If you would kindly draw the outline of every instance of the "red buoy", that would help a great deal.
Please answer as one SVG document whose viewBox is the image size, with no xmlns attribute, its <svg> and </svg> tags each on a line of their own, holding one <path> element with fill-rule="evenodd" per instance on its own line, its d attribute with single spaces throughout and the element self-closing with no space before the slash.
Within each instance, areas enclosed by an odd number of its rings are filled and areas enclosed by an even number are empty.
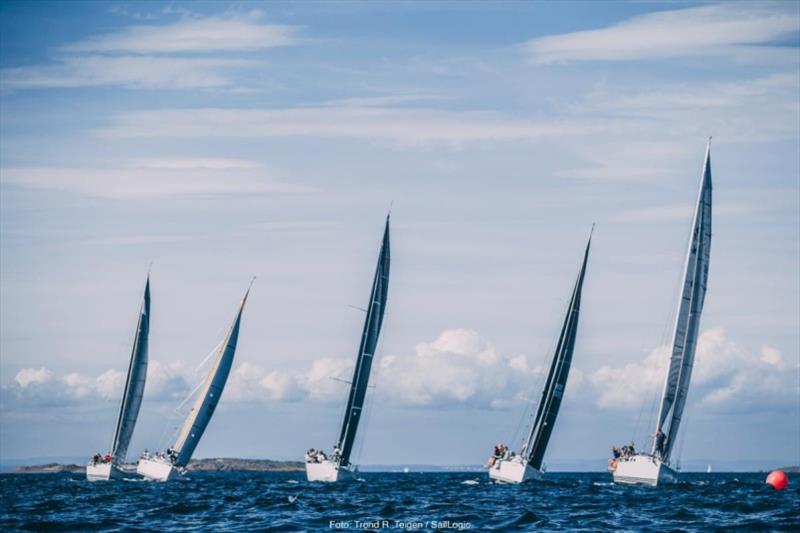
<svg viewBox="0 0 800 533">
<path fill-rule="evenodd" d="M 766 479 L 766 483 L 770 485 L 777 490 L 784 490 L 788 485 L 788 477 L 783 471 L 779 470 L 775 470 L 770 473 Z"/>
</svg>

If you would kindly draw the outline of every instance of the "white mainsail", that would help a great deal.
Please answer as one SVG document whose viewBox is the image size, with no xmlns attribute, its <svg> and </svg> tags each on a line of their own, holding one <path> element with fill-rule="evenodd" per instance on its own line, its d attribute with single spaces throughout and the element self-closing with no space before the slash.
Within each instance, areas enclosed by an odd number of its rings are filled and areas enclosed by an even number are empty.
<svg viewBox="0 0 800 533">
<path fill-rule="evenodd" d="M 686 401 L 693 366 L 701 315 L 707 287 L 711 237 L 712 189 L 709 140 L 707 148 L 685 265 L 681 297 L 677 312 L 668 372 L 666 377 L 662 399 L 657 420 L 656 435 L 663 432 L 663 440 L 660 444 L 658 436 L 654 441 L 652 454 L 658 454 L 663 461 L 668 462 L 670 453 L 677 439 L 677 435 Z"/>
<path fill-rule="evenodd" d="M 150 284 L 148 274 L 135 337 L 128 369 L 127 377 L 110 454 L 114 464 L 124 463 L 137 419 L 144 392 L 148 362 L 148 348 L 150 305 Z"/>
<path fill-rule="evenodd" d="M 223 391 L 232 366 L 237 344 L 242 313 L 250 290 L 249 287 L 240 305 L 235 319 L 225 339 L 218 351 L 212 367 L 187 418 L 175 443 L 171 448 L 174 459 L 174 465 L 180 467 L 185 466 L 189 461 L 211 419 Z"/>
</svg>

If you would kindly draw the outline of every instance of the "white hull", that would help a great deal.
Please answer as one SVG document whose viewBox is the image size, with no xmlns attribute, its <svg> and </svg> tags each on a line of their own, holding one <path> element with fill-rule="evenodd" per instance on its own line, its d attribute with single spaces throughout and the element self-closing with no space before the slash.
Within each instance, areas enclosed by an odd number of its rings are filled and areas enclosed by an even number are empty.
<svg viewBox="0 0 800 533">
<path fill-rule="evenodd" d="M 88 481 L 106 481 L 112 479 L 119 479 L 125 477 L 124 473 L 117 467 L 110 463 L 96 463 L 98 464 L 89 463 L 86 467 L 86 476 Z"/>
<path fill-rule="evenodd" d="M 638 454 L 631 457 L 614 460 L 609 468 L 612 472 L 614 482 L 622 484 L 642 484 L 652 486 L 656 486 L 660 484 L 677 482 L 677 472 L 665 464 L 659 459 L 650 455 L 642 454 Z"/>
<path fill-rule="evenodd" d="M 354 471 L 340 465 L 329 460 L 325 460 L 318 463 L 306 462 L 306 471 L 308 481 L 330 482 L 336 482 L 342 480 L 350 480 L 355 479 L 355 475 Z"/>
<path fill-rule="evenodd" d="M 156 459 L 140 459 L 137 466 L 137 473 L 147 479 L 165 482 L 176 478 L 179 474 L 176 468 L 171 463 L 166 460 Z"/>
<path fill-rule="evenodd" d="M 522 483 L 531 480 L 537 480 L 541 479 L 542 475 L 540 471 L 533 468 L 527 462 L 523 462 L 518 456 L 513 459 L 501 459 L 496 461 L 489 469 L 489 477 L 493 480 L 505 483 Z"/>
</svg>

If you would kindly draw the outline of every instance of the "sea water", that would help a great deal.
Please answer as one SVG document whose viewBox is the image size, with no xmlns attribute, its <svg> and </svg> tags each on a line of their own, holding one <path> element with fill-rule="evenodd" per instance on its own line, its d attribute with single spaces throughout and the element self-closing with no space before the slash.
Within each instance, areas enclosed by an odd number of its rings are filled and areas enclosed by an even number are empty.
<svg viewBox="0 0 800 533">
<path fill-rule="evenodd" d="M 778 492 L 764 483 L 765 474 L 683 474 L 681 484 L 652 487 L 614 485 L 609 475 L 601 473 L 548 473 L 544 480 L 520 485 L 506 485 L 490 482 L 486 473 L 362 473 L 359 481 L 328 484 L 306 482 L 304 473 L 192 473 L 174 482 L 160 483 L 137 480 L 88 483 L 80 474 L 0 474 L 0 531 L 30 530 L 65 531 L 450 531 L 614 530 L 645 531 L 799 530 L 800 524 L 800 476 L 790 476 L 790 489 Z"/>
</svg>

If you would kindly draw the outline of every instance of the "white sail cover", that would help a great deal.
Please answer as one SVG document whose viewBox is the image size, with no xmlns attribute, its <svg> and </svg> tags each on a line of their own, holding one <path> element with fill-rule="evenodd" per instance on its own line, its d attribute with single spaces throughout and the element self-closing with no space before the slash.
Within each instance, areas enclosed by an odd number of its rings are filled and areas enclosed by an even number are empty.
<svg viewBox="0 0 800 533">
<path fill-rule="evenodd" d="M 138 416 L 144 392 L 148 362 L 148 349 L 150 302 L 150 288 L 148 275 L 145 288 L 143 301 L 140 313 L 129 365 L 125 386 L 110 454 L 113 458 L 114 463 L 124 463 L 128 448 Z"/>
<path fill-rule="evenodd" d="M 175 459 L 173 463 L 177 466 L 185 466 L 189 461 L 211 419 L 223 391 L 231 369 L 236 349 L 242 313 L 249 293 L 249 288 L 240 305 L 238 312 L 225 340 L 220 347 L 211 369 L 172 449 Z"/>
<path fill-rule="evenodd" d="M 680 302 L 678 307 L 672 344 L 672 350 L 657 422 L 656 433 L 662 432 L 665 436 L 661 450 L 658 449 L 658 439 L 654 442 L 653 453 L 659 453 L 663 460 L 667 461 L 676 440 L 683 411 L 685 406 L 693 365 L 701 315 L 703 307 L 707 285 L 711 238 L 712 204 L 712 186 L 710 160 L 710 141 L 706 153 L 685 267 Z"/>
</svg>

